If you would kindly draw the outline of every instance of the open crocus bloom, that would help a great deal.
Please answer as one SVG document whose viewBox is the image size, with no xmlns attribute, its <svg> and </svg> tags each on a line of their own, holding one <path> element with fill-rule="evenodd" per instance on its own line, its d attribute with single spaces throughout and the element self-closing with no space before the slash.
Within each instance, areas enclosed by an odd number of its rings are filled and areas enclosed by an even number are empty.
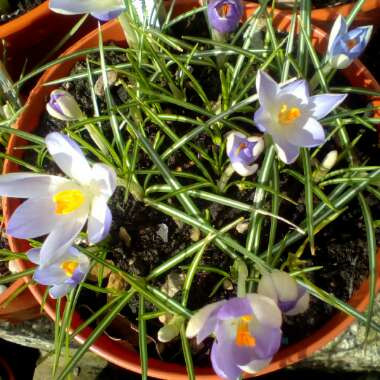
<svg viewBox="0 0 380 380">
<path fill-rule="evenodd" d="M 286 85 L 281 86 L 274 81 L 270 76 L 260 70 L 257 75 L 256 84 L 260 105 L 254 116 L 254 120 L 258 129 L 271 135 L 277 151 L 279 159 L 288 164 L 293 163 L 298 157 L 300 147 L 314 147 L 322 144 L 325 140 L 325 132 L 318 120 L 324 117 L 340 104 L 346 98 L 347 94 L 326 94 L 310 96 L 307 82 L 304 80 L 295 80 Z"/>
<path fill-rule="evenodd" d="M 290 275 L 285 272 L 278 270 L 274 270 L 273 272 L 264 274 L 259 282 L 257 292 L 274 300 L 277 304 L 283 313 L 290 316 L 300 314 L 304 312 L 309 308 L 310 296 L 306 289 L 298 284 Z"/>
<path fill-rule="evenodd" d="M 102 164 L 95 164 L 91 167 L 77 144 L 67 137 L 55 131 L 47 135 L 45 140 L 49 152 L 58 166 L 70 179 L 52 175 L 29 173 L 10 173 L 0 177 L 0 194 L 4 196 L 23 198 L 29 198 L 17 208 L 8 222 L 7 233 L 12 236 L 19 238 L 33 238 L 49 234 L 41 249 L 40 265 L 47 265 L 61 253 L 66 251 L 88 220 L 87 229 L 89 243 L 96 243 L 103 239 L 109 232 L 112 218 L 107 202 L 116 187 L 116 174 L 112 168 Z"/>
<path fill-rule="evenodd" d="M 102 21 L 107 21 L 114 18 L 118 17 L 125 9 L 124 0 L 50 0 L 49 4 L 49 8 L 54 12 L 68 15 L 88 13 L 91 13 L 91 15 Z"/>
<path fill-rule="evenodd" d="M 55 89 L 50 94 L 50 99 L 46 106 L 48 113 L 53 117 L 63 121 L 73 121 L 80 120 L 84 116 L 76 100 L 71 94 L 64 90 L 60 89 Z"/>
<path fill-rule="evenodd" d="M 33 278 L 38 284 L 51 286 L 49 293 L 52 298 L 58 298 L 64 296 L 71 289 L 83 281 L 89 270 L 90 262 L 86 255 L 83 254 L 73 247 L 69 247 L 58 259 L 47 266 L 36 268 Z M 40 248 L 34 248 L 28 251 L 27 255 L 30 261 L 40 266 Z"/>
<path fill-rule="evenodd" d="M 371 26 L 364 26 L 353 29 L 349 32 L 345 18 L 339 15 L 334 23 L 330 34 L 327 52 L 328 61 L 333 68 L 343 69 L 349 66 L 353 60 L 357 58 L 361 55 L 368 43 L 371 36 L 373 27 Z"/>
<path fill-rule="evenodd" d="M 211 0 L 208 5 L 208 17 L 211 27 L 220 33 L 230 33 L 234 31 L 238 26 L 243 13 L 243 8 L 240 0 Z"/>
<path fill-rule="evenodd" d="M 251 373 L 255 373 L 268 365 L 279 348 L 281 343 L 282 333 L 281 329 L 282 319 L 281 312 L 273 300 L 265 296 L 257 294 L 249 294 L 242 298 L 234 298 L 207 305 L 192 316 L 188 324 L 186 332 L 187 337 L 191 338 L 196 336 L 198 344 L 211 334 L 215 334 L 216 338 L 212 346 L 211 359 L 214 370 L 220 376 L 229 380 L 238 380 L 243 371 Z"/>
<path fill-rule="evenodd" d="M 264 141 L 262 137 L 256 136 L 252 136 L 248 137 L 243 134 L 239 132 L 231 132 L 227 137 L 227 141 L 226 148 L 227 154 L 230 159 L 233 168 L 238 174 L 242 176 L 246 176 L 254 174 L 258 170 L 258 165 L 254 163 L 262 152 L 264 148 Z"/>
</svg>

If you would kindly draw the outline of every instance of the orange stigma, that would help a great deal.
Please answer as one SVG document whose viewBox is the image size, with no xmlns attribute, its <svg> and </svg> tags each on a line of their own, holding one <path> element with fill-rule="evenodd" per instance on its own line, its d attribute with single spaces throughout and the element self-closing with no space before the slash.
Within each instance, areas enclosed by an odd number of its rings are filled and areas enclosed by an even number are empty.
<svg viewBox="0 0 380 380">
<path fill-rule="evenodd" d="M 230 8 L 230 4 L 224 4 L 217 9 L 219 14 L 219 16 L 223 17 L 227 17 L 228 13 L 229 15 Z"/>
<path fill-rule="evenodd" d="M 74 260 L 66 260 L 68 261 L 64 261 L 60 266 L 60 267 L 64 272 L 67 277 L 72 277 L 75 271 L 79 264 L 78 261 Z"/>
<path fill-rule="evenodd" d="M 301 116 L 301 112 L 299 108 L 295 107 L 293 107 L 289 108 L 286 104 L 282 104 L 280 110 L 278 114 L 278 119 L 281 124 L 286 125 L 290 124 L 300 117 Z"/>
<path fill-rule="evenodd" d="M 354 48 L 358 43 L 357 39 L 353 38 L 354 39 L 350 39 L 345 42 L 346 46 L 350 49 Z"/>
<path fill-rule="evenodd" d="M 236 156 L 238 156 L 240 152 L 244 149 L 246 149 L 248 145 L 245 143 L 240 143 L 236 150 L 235 155 Z"/>
<path fill-rule="evenodd" d="M 249 330 L 249 323 L 252 319 L 252 316 L 248 315 L 243 315 L 239 320 L 235 342 L 237 346 L 254 347 L 256 344 L 256 340 L 251 334 Z"/>
</svg>

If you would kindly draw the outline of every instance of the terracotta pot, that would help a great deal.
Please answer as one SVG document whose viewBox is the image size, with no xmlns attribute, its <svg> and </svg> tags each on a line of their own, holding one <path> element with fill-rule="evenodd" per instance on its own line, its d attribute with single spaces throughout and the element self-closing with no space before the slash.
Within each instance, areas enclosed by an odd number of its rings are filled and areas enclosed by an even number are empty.
<svg viewBox="0 0 380 380">
<path fill-rule="evenodd" d="M 0 40 L 4 40 L 6 48 L 6 66 L 11 75 L 14 80 L 18 79 L 25 63 L 25 59 L 28 58 L 28 68 L 32 68 L 34 64 L 37 64 L 65 35 L 74 25 L 79 20 L 79 16 L 70 17 L 51 12 L 48 6 L 48 1 L 44 1 L 43 3 L 21 16 L 0 26 Z M 93 18 L 89 17 L 81 28 L 80 32 L 74 36 L 74 41 L 83 36 L 96 27 L 96 23 Z M 2 46 L 0 43 L 0 58 L 3 55 Z"/>
<path fill-rule="evenodd" d="M 348 4 L 335 6 L 312 10 L 311 16 L 313 25 L 317 26 L 328 32 L 329 32 L 331 28 L 333 23 L 339 14 L 345 17 L 349 15 L 356 3 L 354 0 L 353 2 Z M 357 15 L 352 25 L 359 26 L 370 25 L 379 26 L 380 22 L 380 0 L 366 0 L 363 5 L 360 11 Z"/>
<path fill-rule="evenodd" d="M 277 370 L 301 360 L 321 348 L 334 338 L 340 334 L 352 323 L 354 319 L 342 313 L 336 313 L 334 317 L 323 327 L 308 337 L 298 343 L 283 349 L 276 355 L 272 363 L 261 374 Z M 44 87 L 43 83 L 68 75 L 76 61 L 70 61 L 54 67 L 45 72 L 35 88 L 31 93 L 25 109 L 15 127 L 32 133 L 38 126 L 52 87 Z M 139 358 L 137 353 L 129 351 L 118 342 L 113 341 L 103 334 L 91 347 L 93 351 L 112 363 L 135 372 L 140 372 Z M 189 379 L 184 366 L 160 361 L 156 359 L 150 359 L 148 375 L 154 377 L 162 379 L 183 380 Z M 380 91 L 380 86 L 360 61 L 356 61 L 343 73 L 354 86 L 361 86 Z M 105 41 L 113 41 L 119 44 L 125 43 L 123 33 L 118 23 L 114 21 L 103 26 L 102 30 Z M 350 304 L 360 311 L 364 311 L 368 303 L 369 296 L 367 280 L 351 298 Z M 98 37 L 97 32 L 93 32 L 75 44 L 67 52 L 68 54 L 79 50 L 96 46 Z M 8 220 L 11 215 L 20 202 L 14 198 L 3 199 L 4 220 Z M 23 150 L 14 148 L 25 143 L 22 139 L 12 135 L 8 148 L 8 153 L 18 157 L 22 156 Z M 318 29 L 314 29 L 313 38 L 315 45 L 320 52 L 324 50 L 326 43 L 326 34 Z M 196 370 L 198 380 L 217 380 L 216 376 L 211 368 L 200 368 Z M 282 31 L 286 30 L 291 22 L 289 17 L 276 12 L 275 23 L 277 28 Z M 26 241 L 10 238 L 9 242 L 12 250 L 16 252 L 26 251 L 29 247 Z M 37 300 L 41 303 L 45 288 L 37 285 L 33 285 L 29 288 Z M 49 299 L 45 306 L 45 310 L 51 318 L 55 319 L 55 302 Z M 20 170 L 12 161 L 6 161 L 4 167 L 4 174 Z M 84 342 L 91 333 L 91 329 L 87 328 L 75 338 L 80 342 Z M 78 314 L 74 314 L 72 329 L 78 327 L 81 322 Z M 30 267 L 31 263 L 24 261 L 18 261 L 19 268 L 26 269 Z M 247 5 L 247 17 L 255 10 L 256 5 L 251 4 Z M 186 3 L 186 8 L 195 7 L 197 2 Z M 377 289 L 380 289 L 380 280 L 377 280 Z M 380 265 L 380 255 L 378 255 L 378 265 Z"/>
<path fill-rule="evenodd" d="M 21 322 L 39 317 L 41 315 L 40 310 L 40 305 L 33 296 L 28 288 L 24 290 L 5 307 L 3 307 L 3 304 L 8 301 L 13 294 L 18 291 L 21 287 L 25 285 L 25 281 L 21 278 L 10 285 L 4 292 L 0 294 L 0 320 L 6 320 L 13 323 Z"/>
</svg>

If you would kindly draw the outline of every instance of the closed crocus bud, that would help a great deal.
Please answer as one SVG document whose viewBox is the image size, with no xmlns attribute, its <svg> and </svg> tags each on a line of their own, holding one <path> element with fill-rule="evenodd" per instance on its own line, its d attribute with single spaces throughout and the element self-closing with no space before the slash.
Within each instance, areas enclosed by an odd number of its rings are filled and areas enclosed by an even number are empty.
<svg viewBox="0 0 380 380">
<path fill-rule="evenodd" d="M 297 283 L 288 273 L 278 270 L 274 270 L 273 272 L 264 274 L 259 282 L 257 292 L 270 298 L 275 301 L 282 312 L 287 315 L 292 316 L 303 313 L 309 308 L 310 296 L 306 289 L 299 285 Z"/>
<path fill-rule="evenodd" d="M 240 0 L 211 0 L 208 5 L 208 17 L 211 27 L 221 34 L 231 33 L 231 32 L 235 31 L 238 26 L 243 13 L 243 8 Z"/>
<path fill-rule="evenodd" d="M 328 61 L 331 66 L 337 69 L 343 69 L 349 66 L 353 60 L 357 58 L 361 55 L 368 43 L 371 36 L 373 27 L 369 25 L 355 28 L 348 32 L 348 27 L 345 19 L 340 14 L 334 23 L 333 27 L 330 34 L 327 52 Z"/>
<path fill-rule="evenodd" d="M 226 148 L 227 154 L 230 159 L 232 167 L 239 175 L 244 176 L 248 176 L 253 174 L 258 170 L 258 165 L 254 163 L 258 158 L 264 149 L 264 141 L 262 137 L 258 136 L 252 136 L 248 137 L 243 134 L 239 132 L 231 132 L 227 137 L 227 141 Z"/>
<path fill-rule="evenodd" d="M 74 121 L 79 120 L 84 116 L 76 100 L 71 94 L 66 91 L 59 89 L 57 89 L 52 91 L 50 95 L 50 99 L 46 106 L 48 113 L 53 117 L 60 120 L 65 121 Z"/>
</svg>

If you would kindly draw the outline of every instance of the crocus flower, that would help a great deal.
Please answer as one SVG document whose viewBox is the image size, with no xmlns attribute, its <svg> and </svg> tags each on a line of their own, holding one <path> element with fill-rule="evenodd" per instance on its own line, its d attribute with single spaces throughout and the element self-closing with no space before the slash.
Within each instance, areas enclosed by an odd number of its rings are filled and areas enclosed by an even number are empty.
<svg viewBox="0 0 380 380">
<path fill-rule="evenodd" d="M 76 100 L 71 94 L 64 90 L 57 89 L 50 92 L 50 99 L 46 106 L 48 113 L 53 117 L 63 121 L 74 121 L 79 120 L 83 118 L 83 114 Z"/>
<path fill-rule="evenodd" d="M 243 13 L 243 8 L 240 0 L 211 0 L 208 5 L 208 17 L 210 25 L 214 29 L 218 32 L 224 34 L 233 32 L 238 26 Z"/>
<path fill-rule="evenodd" d="M 346 98 L 347 94 L 326 94 L 310 96 L 307 82 L 304 80 L 296 80 L 282 86 L 276 83 L 270 76 L 260 70 L 257 75 L 256 86 L 260 104 L 260 108 L 255 112 L 254 119 L 256 125 L 260 131 L 270 134 L 276 147 L 279 159 L 288 164 L 294 162 L 298 157 L 300 147 L 314 147 L 322 144 L 325 140 L 325 132 L 318 120 L 323 118 L 341 103 Z"/>
<path fill-rule="evenodd" d="M 112 218 L 107 202 L 116 187 L 116 174 L 112 168 L 99 163 L 90 166 L 78 145 L 69 138 L 56 132 L 47 135 L 45 139 L 48 151 L 59 168 L 67 175 L 69 179 L 58 176 L 33 173 L 12 173 L 0 176 L 0 195 L 28 199 L 17 208 L 8 222 L 7 233 L 12 236 L 19 238 L 33 238 L 44 235 L 49 234 L 41 249 L 41 265 L 49 264 L 62 251 L 66 251 L 88 220 L 87 227 L 88 238 L 90 243 L 95 243 L 100 241 L 108 234 Z"/>
<path fill-rule="evenodd" d="M 239 379 L 242 372 L 255 373 L 268 365 L 280 347 L 282 334 L 281 328 L 282 320 L 281 312 L 273 300 L 265 296 L 257 294 L 248 294 L 243 298 L 234 298 L 207 305 L 194 314 L 189 321 L 186 331 L 187 337 L 191 338 L 196 336 L 198 344 L 211 334 L 215 334 L 216 338 L 213 344 L 211 352 L 211 359 L 213 367 L 216 373 L 223 378 L 231 380 Z"/>
<path fill-rule="evenodd" d="M 230 159 L 233 168 L 238 174 L 242 176 L 246 176 L 254 174 L 258 170 L 258 165 L 254 163 L 262 152 L 264 148 L 264 141 L 262 137 L 256 136 L 252 136 L 248 137 L 243 134 L 239 132 L 231 132 L 227 137 L 227 141 L 226 148 L 227 154 Z"/>
<path fill-rule="evenodd" d="M 50 0 L 49 4 L 49 8 L 53 11 L 57 13 L 69 15 L 78 14 L 89 13 L 93 16 L 101 21 L 107 21 L 114 18 L 118 17 L 125 9 L 124 0 Z"/>
<path fill-rule="evenodd" d="M 51 286 L 49 293 L 52 298 L 58 298 L 64 296 L 70 290 L 83 281 L 89 270 L 90 264 L 89 260 L 86 255 L 83 254 L 73 247 L 69 247 L 57 260 L 46 266 L 40 266 L 41 251 L 40 248 L 34 248 L 28 251 L 27 255 L 30 261 L 38 265 L 38 266 L 34 273 L 33 278 L 38 284 Z"/>
<path fill-rule="evenodd" d="M 371 36 L 373 27 L 371 26 L 362 26 L 348 31 L 348 27 L 345 18 L 339 15 L 335 21 L 330 34 L 327 52 L 328 61 L 332 67 L 339 69 L 343 69 L 349 66 L 352 62 L 354 60 L 359 57 L 367 45 Z"/>
<path fill-rule="evenodd" d="M 257 292 L 274 300 L 283 313 L 291 316 L 303 313 L 307 310 L 309 306 L 310 296 L 306 289 L 300 285 L 286 272 L 278 270 L 274 270 L 270 273 L 265 273 L 261 278 L 259 282 Z"/>
</svg>

